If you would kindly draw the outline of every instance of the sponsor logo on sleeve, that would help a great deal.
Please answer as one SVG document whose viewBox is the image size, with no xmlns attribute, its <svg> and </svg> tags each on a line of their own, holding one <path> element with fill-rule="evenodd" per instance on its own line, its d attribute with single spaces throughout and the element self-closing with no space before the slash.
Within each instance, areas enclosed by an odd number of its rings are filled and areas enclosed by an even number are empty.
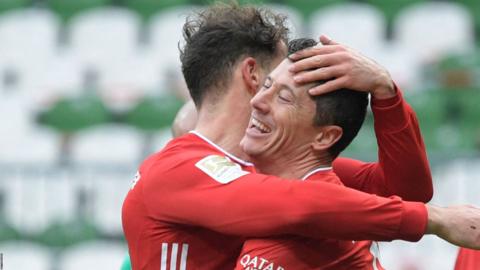
<svg viewBox="0 0 480 270">
<path fill-rule="evenodd" d="M 249 172 L 243 170 L 240 165 L 236 163 L 231 161 L 228 157 L 216 155 L 210 155 L 197 162 L 195 166 L 208 175 L 217 181 L 224 184 L 228 183 L 240 177 L 249 173 Z"/>
</svg>

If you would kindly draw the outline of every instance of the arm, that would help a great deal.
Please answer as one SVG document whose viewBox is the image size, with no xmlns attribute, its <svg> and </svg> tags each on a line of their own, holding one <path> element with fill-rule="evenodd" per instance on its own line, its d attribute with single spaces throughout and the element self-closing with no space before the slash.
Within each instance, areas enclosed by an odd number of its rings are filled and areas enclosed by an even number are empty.
<svg viewBox="0 0 480 270">
<path fill-rule="evenodd" d="M 378 146 L 379 163 L 365 163 L 360 161 L 344 158 L 338 158 L 334 163 L 334 169 L 344 184 L 355 189 L 384 196 L 397 195 L 407 200 L 428 202 L 433 194 L 432 179 L 425 148 L 415 113 L 403 98 L 401 93 L 398 89 L 396 94 L 393 98 L 383 99 L 372 99 L 372 109 L 375 121 L 375 130 Z"/>
<path fill-rule="evenodd" d="M 315 238 L 390 240 L 397 239 L 416 241 L 424 234 L 434 234 L 456 245 L 480 250 L 480 209 L 470 206 L 460 206 L 443 208 L 416 202 L 406 202 L 397 197 L 388 198 L 378 197 L 340 186 L 319 181 L 313 182 L 283 179 L 254 173 L 248 173 L 222 184 L 199 170 L 192 170 L 193 164 L 184 161 L 165 165 L 170 168 L 155 166 L 159 173 L 147 171 L 141 185 L 141 197 L 147 208 L 147 213 L 150 218 L 172 223 L 202 227 L 222 233 L 251 237 L 263 237 L 284 234 L 292 234 Z M 227 174 L 230 178 L 233 174 L 227 170 Z"/>
<path fill-rule="evenodd" d="M 397 197 L 387 199 L 364 193 L 340 186 L 321 182 L 305 182 L 281 179 L 272 176 L 250 173 L 226 184 L 221 184 L 199 170 L 178 167 L 175 173 L 152 176 L 151 180 L 163 177 L 169 181 L 146 181 L 143 190 L 144 197 L 152 217 L 170 222 L 204 227 L 221 233 L 239 235 L 249 237 L 262 237 L 281 234 L 293 234 L 316 238 L 392 240 L 397 239 L 416 241 L 420 239 L 426 228 L 427 217 L 424 205 L 420 203 L 406 202 Z M 194 185 L 181 180 L 186 178 L 195 179 Z"/>
</svg>

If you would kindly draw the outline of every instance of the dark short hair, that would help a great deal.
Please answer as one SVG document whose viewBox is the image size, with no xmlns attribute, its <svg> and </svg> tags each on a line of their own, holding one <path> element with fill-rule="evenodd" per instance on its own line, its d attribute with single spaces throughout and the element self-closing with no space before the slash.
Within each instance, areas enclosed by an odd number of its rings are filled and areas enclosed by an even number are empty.
<svg viewBox="0 0 480 270">
<path fill-rule="evenodd" d="M 227 3 L 217 3 L 190 16 L 183 27 L 183 33 L 185 44 L 180 55 L 182 66 L 182 71 L 192 98 L 196 106 L 200 107 L 206 94 L 219 96 L 223 93 L 221 88 L 231 80 L 233 67 L 243 56 L 250 56 L 256 58 L 263 67 L 270 64 L 274 57 L 279 52 L 278 47 L 280 40 L 287 44 L 288 29 L 285 25 L 285 16 L 273 13 L 265 9 L 251 6 L 240 6 L 237 2 Z"/>
<path fill-rule="evenodd" d="M 335 158 L 351 143 L 358 133 L 365 119 L 368 102 L 368 93 L 347 89 L 340 89 L 326 94 L 310 97 L 316 102 L 316 111 L 313 121 L 314 126 L 333 125 L 340 126 L 343 130 L 343 135 L 333 146 L 328 149 L 330 155 Z M 317 45 L 316 41 L 312 39 L 302 38 L 290 41 L 288 45 L 288 53 L 291 54 L 296 52 Z M 324 81 L 319 81 L 319 83 L 324 83 Z"/>
</svg>

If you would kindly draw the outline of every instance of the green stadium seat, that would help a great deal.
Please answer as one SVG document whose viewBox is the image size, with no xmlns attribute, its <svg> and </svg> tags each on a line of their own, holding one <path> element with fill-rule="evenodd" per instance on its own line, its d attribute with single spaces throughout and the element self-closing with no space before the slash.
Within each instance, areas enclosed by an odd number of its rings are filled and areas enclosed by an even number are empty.
<svg viewBox="0 0 480 270">
<path fill-rule="evenodd" d="M 345 156 L 357 158 L 364 160 L 374 158 L 377 156 L 377 143 L 374 129 L 374 125 L 373 114 L 369 112 L 366 117 L 365 121 L 357 136 L 341 155 L 341 156 Z"/>
<path fill-rule="evenodd" d="M 477 51 L 473 53 L 455 54 L 448 55 L 441 59 L 437 65 L 428 68 L 428 71 L 433 82 L 434 82 L 442 87 L 451 88 L 466 88 L 480 85 L 480 80 L 477 79 L 477 74 L 480 70 L 480 55 Z"/>
<path fill-rule="evenodd" d="M 427 0 L 367 0 L 366 2 L 373 5 L 374 6 L 383 12 L 388 21 L 389 25 L 391 25 L 396 16 L 399 12 L 402 9 L 410 5 L 421 2 L 425 2 Z"/>
<path fill-rule="evenodd" d="M 58 247 L 62 248 L 76 244 L 84 241 L 93 240 L 99 237 L 100 235 L 95 225 L 91 222 L 92 216 L 91 209 L 91 205 L 92 200 L 91 193 L 84 189 L 80 188 L 77 192 L 76 197 L 76 208 L 75 219 L 67 221 L 57 220 L 52 222 L 41 234 L 37 235 L 35 240 L 45 245 L 52 247 Z"/>
<path fill-rule="evenodd" d="M 446 121 L 445 104 L 445 96 L 442 91 L 434 89 L 435 90 L 427 90 L 420 92 L 411 94 L 407 94 L 405 98 L 415 111 L 419 122 L 421 131 L 428 151 L 431 152 L 438 152 L 446 145 L 441 142 L 442 138 L 439 134 L 445 134 L 442 130 L 442 125 L 444 125 Z"/>
<path fill-rule="evenodd" d="M 27 6 L 32 2 L 29 0 L 4 0 L 0 1 L 0 13 L 6 11 L 12 10 L 13 9 L 22 8 Z"/>
<path fill-rule="evenodd" d="M 11 224 L 10 223 L 6 214 L 5 205 L 6 201 L 5 199 L 6 191 L 2 190 L 0 193 L 0 242 L 6 241 L 9 240 L 18 240 L 22 237 L 21 236 L 20 232 Z"/>
<path fill-rule="evenodd" d="M 479 128 L 478 115 L 480 115 L 480 110 L 478 104 L 480 104 L 480 91 L 477 89 L 470 89 L 439 89 L 413 94 L 407 99 L 416 112 L 419 120 L 421 129 L 428 151 L 439 154 L 454 151 L 461 153 L 476 151 L 475 147 L 478 143 Z"/>
<path fill-rule="evenodd" d="M 107 122 L 110 118 L 109 113 L 101 100 L 94 96 L 85 96 L 74 99 L 62 99 L 53 105 L 50 109 L 39 116 L 39 123 L 50 127 L 62 133 L 72 133 L 100 124 Z"/>
<path fill-rule="evenodd" d="M 340 4 L 348 1 L 346 0 L 285 0 L 284 3 L 285 4 L 297 9 L 298 10 L 303 14 L 304 18 L 304 19 L 308 19 L 311 14 L 319 9 L 328 5 L 336 4 Z"/>
<path fill-rule="evenodd" d="M 479 119 L 480 113 L 480 89 L 476 88 L 469 88 L 463 89 L 453 90 L 455 97 L 460 105 L 461 110 L 459 120 L 459 130 L 462 139 L 460 143 L 460 146 L 462 150 L 471 152 L 480 150 L 480 123 Z"/>
<path fill-rule="evenodd" d="M 58 14 L 63 19 L 61 20 L 67 21 L 75 15 L 81 12 L 86 10 L 103 6 L 111 4 L 111 0 L 48 0 L 48 6 Z"/>
<path fill-rule="evenodd" d="M 146 20 L 150 19 L 156 13 L 163 9 L 176 6 L 187 5 L 190 3 L 189 0 L 160 0 L 162 1 L 154 0 L 125 0 L 125 5 L 132 10 L 133 10 L 142 16 Z"/>
<path fill-rule="evenodd" d="M 462 4 L 465 5 L 471 14 L 475 24 L 476 32 L 477 36 L 479 36 L 480 34 L 480 1 L 476 0 L 459 0 L 455 2 L 457 2 Z M 477 38 L 477 44 L 479 44 L 480 46 L 480 39 Z"/>
<path fill-rule="evenodd" d="M 85 241 L 97 239 L 99 235 L 95 227 L 90 223 L 86 221 L 80 220 L 76 220 L 74 221 L 65 223 L 59 222 L 54 223 L 47 228 L 44 232 L 35 238 L 35 240 L 44 245 L 52 247 L 67 247 Z"/>
<path fill-rule="evenodd" d="M 126 116 L 126 122 L 131 125 L 141 130 L 149 132 L 159 130 L 170 126 L 183 103 L 184 102 L 173 96 L 162 96 L 160 97 L 147 97 L 136 105 Z"/>
</svg>

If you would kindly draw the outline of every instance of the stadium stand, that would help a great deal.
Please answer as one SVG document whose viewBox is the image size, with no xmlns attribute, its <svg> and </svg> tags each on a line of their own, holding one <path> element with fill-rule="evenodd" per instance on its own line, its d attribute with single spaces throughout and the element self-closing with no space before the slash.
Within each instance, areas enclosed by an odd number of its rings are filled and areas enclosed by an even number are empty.
<svg viewBox="0 0 480 270">
<path fill-rule="evenodd" d="M 0 196 L 0 251 L 4 256 L 5 269 L 71 270 L 82 269 L 119 269 L 126 251 L 121 229 L 120 206 L 141 159 L 161 148 L 170 137 L 170 123 L 187 95 L 178 60 L 182 38 L 181 29 L 189 13 L 212 1 L 206 0 L 42 0 L 0 0 Z M 435 181 L 435 195 L 433 202 L 438 204 L 461 203 L 479 204 L 480 108 L 480 59 L 478 45 L 480 30 L 480 2 L 475 0 L 443 1 L 413 0 L 364 0 L 360 1 L 338 0 L 280 0 L 274 1 L 247 0 L 239 2 L 253 2 L 289 16 L 293 37 L 306 36 L 316 37 L 324 33 L 361 51 L 386 66 L 417 113 L 428 150 Z M 450 245 L 427 238 L 416 244 L 397 242 L 381 244 L 381 262 L 389 270 L 420 269 L 452 269 L 456 252 Z M 347 156 L 371 160 L 376 158 L 376 143 L 373 130 L 373 119 L 370 112 L 365 124 L 357 138 L 346 152 Z"/>
</svg>

